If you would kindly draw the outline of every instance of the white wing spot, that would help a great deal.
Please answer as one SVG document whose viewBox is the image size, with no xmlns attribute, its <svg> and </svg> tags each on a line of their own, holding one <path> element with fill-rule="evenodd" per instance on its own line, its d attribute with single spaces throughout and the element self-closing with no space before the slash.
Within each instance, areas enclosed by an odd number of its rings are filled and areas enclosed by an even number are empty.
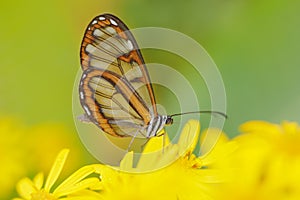
<svg viewBox="0 0 300 200">
<path fill-rule="evenodd" d="M 88 27 L 88 30 L 91 30 L 91 27 Z"/>
<path fill-rule="evenodd" d="M 110 20 L 111 24 L 116 25 L 114 26 L 118 26 L 117 22 L 115 20 L 111 19 Z"/>
<path fill-rule="evenodd" d="M 95 24 L 99 21 L 96 20 L 95 19 L 92 23 L 93 26 Z"/>
<path fill-rule="evenodd" d="M 80 81 L 80 86 L 84 85 L 83 84 L 83 81 Z"/>
<path fill-rule="evenodd" d="M 85 49 L 88 53 L 92 53 L 96 51 L 96 47 L 92 46 L 94 45 L 88 44 Z"/>
<path fill-rule="evenodd" d="M 127 42 L 129 50 L 133 50 L 133 45 L 131 41 L 129 39 Z"/>
<path fill-rule="evenodd" d="M 80 98 L 83 99 L 84 99 L 84 95 L 83 92 L 80 92 Z"/>
<path fill-rule="evenodd" d="M 88 115 L 91 115 L 91 113 L 89 109 L 87 108 L 89 107 L 84 106 L 83 107 Z"/>
<path fill-rule="evenodd" d="M 104 33 L 98 29 L 95 29 L 93 33 L 94 36 L 98 36 L 99 37 L 103 35 Z"/>
<path fill-rule="evenodd" d="M 100 15 L 99 20 L 101 20 L 102 21 L 106 19 L 105 17 L 101 16 Z"/>
<path fill-rule="evenodd" d="M 116 34 L 117 33 L 115 29 L 111 27 L 108 27 L 104 29 L 109 32 L 111 34 Z"/>
<path fill-rule="evenodd" d="M 82 78 L 84 78 L 88 75 L 85 74 L 83 74 Z M 82 81 L 81 80 L 81 82 L 82 82 Z"/>
</svg>

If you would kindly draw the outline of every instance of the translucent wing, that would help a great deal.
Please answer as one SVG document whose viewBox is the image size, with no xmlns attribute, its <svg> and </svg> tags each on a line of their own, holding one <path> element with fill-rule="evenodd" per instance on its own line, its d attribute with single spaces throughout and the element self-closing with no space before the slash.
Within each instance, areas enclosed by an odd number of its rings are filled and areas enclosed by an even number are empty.
<svg viewBox="0 0 300 200">
<path fill-rule="evenodd" d="M 81 103 L 89 119 L 106 132 L 115 136 L 126 136 L 145 128 L 149 123 L 152 117 L 157 115 L 153 91 L 145 64 L 140 51 L 133 36 L 124 23 L 113 15 L 105 14 L 94 18 L 86 30 L 81 47 L 81 66 L 84 71 L 82 77 L 79 88 Z"/>
<path fill-rule="evenodd" d="M 145 126 L 144 117 L 148 117 L 149 113 L 148 107 L 144 103 L 140 96 L 131 85 L 128 81 L 117 74 L 112 72 L 94 68 L 90 68 L 84 71 L 80 84 L 81 86 L 79 91 L 81 102 L 86 113 L 90 117 L 93 122 L 106 132 L 115 136 L 132 136 L 136 134 L 143 134 L 143 130 Z"/>
</svg>

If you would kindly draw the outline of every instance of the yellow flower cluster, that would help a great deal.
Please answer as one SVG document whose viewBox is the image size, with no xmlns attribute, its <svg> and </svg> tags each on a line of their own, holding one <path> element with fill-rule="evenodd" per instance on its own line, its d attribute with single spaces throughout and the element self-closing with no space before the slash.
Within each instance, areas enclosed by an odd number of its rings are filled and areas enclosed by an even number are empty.
<svg viewBox="0 0 300 200">
<path fill-rule="evenodd" d="M 29 126 L 24 124 L 22 121 L 14 117 L 9 117 L 0 117 L 0 163 L 1 161 L 0 170 L 0 199 L 6 199 L 13 193 L 15 185 L 20 178 L 21 177 L 34 173 L 38 170 L 48 170 L 52 162 L 50 158 L 54 158 L 59 151 L 66 146 L 72 147 L 72 151 L 75 156 L 72 159 L 73 166 L 69 168 L 73 168 L 79 165 L 79 160 L 82 154 L 75 148 L 76 144 L 74 137 L 74 133 L 68 130 L 62 124 L 46 123 Z"/>
<path fill-rule="evenodd" d="M 68 199 L 93 199 L 98 195 L 95 193 L 92 191 L 101 188 L 101 184 L 98 178 L 94 177 L 87 177 L 95 172 L 95 166 L 93 165 L 85 166 L 78 170 L 59 185 L 53 190 L 53 187 L 57 180 L 61 172 L 67 157 L 69 150 L 64 148 L 58 155 L 45 182 L 43 173 L 40 173 L 35 176 L 33 180 L 31 180 L 28 178 L 22 178 L 17 185 L 17 190 L 21 198 L 16 198 L 13 200 L 45 200 Z M 68 196 L 68 198 L 65 197 Z"/>
<path fill-rule="evenodd" d="M 57 179 L 65 162 L 68 150 L 63 150 L 58 156 L 44 184 L 42 176 L 40 173 L 32 181 L 27 178 L 22 179 L 17 186 L 18 192 L 23 200 L 42 200 L 73 199 L 83 200 L 90 199 L 111 199 L 136 200 L 168 199 L 213 199 L 212 196 L 214 194 L 212 185 L 219 182 L 218 173 L 214 170 L 204 168 L 201 162 L 205 162 L 206 157 L 196 157 L 192 152 L 196 145 L 200 127 L 198 121 L 190 121 L 185 127 L 177 144 L 170 144 L 154 158 L 150 161 L 148 157 L 142 155 L 136 168 L 133 167 L 133 153 L 129 152 L 122 161 L 119 169 L 114 169 L 108 166 L 98 164 L 86 166 L 76 172 L 55 188 L 53 186 Z M 161 146 L 162 142 L 162 136 L 149 141 L 143 153 L 151 152 Z M 152 172 L 144 173 L 136 173 L 169 163 L 170 160 L 174 160 L 178 155 L 182 155 L 175 162 L 168 166 Z M 89 177 L 94 174 L 98 174 L 98 176 Z M 190 145 L 187 150 L 186 145 Z M 20 200 L 19 197 L 14 200 Z"/>
<path fill-rule="evenodd" d="M 116 199 L 129 200 L 148 200 L 157 199 L 184 200 L 243 199 L 300 199 L 300 129 L 297 124 L 285 122 L 279 125 L 256 121 L 246 123 L 241 126 L 242 135 L 230 140 L 222 132 L 212 151 L 204 144 L 211 143 L 210 139 L 219 135 L 220 131 L 216 129 L 205 130 L 200 139 L 205 154 L 201 156 L 196 156 L 193 151 L 197 143 L 200 126 L 197 121 L 193 120 L 187 123 L 177 144 L 170 144 L 154 158 L 143 156 L 161 146 L 161 137 L 151 139 L 147 144 L 136 167 L 133 167 L 133 153 L 129 151 L 121 162 L 120 167 L 116 169 L 101 164 L 97 164 L 85 166 L 74 173 L 58 185 L 56 182 L 61 172 L 68 153 L 66 149 L 61 151 L 53 165 L 45 182 L 41 172 L 32 180 L 25 178 L 20 181 L 17 186 L 18 193 L 21 197 L 14 200 L 56 200 L 61 199 L 68 200 L 95 200 L 110 200 Z M 149 171 L 167 163 L 179 155 L 178 159 L 171 164 L 154 171 Z"/>
<path fill-rule="evenodd" d="M 261 121 L 252 121 L 244 124 L 240 127 L 241 135 L 233 139 L 238 146 L 237 150 L 225 159 L 218 166 L 224 170 L 223 174 L 228 176 L 228 182 L 222 185 L 222 189 L 218 199 L 227 199 L 236 200 L 241 199 L 245 200 L 249 199 L 262 200 L 293 200 L 300 199 L 300 128 L 298 124 L 290 122 L 284 122 L 280 125 L 270 123 Z"/>
</svg>

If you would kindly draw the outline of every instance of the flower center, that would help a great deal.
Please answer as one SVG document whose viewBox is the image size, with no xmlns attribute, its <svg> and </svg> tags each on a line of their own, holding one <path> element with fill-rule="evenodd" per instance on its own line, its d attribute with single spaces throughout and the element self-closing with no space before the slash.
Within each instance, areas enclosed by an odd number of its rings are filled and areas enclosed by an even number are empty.
<svg viewBox="0 0 300 200">
<path fill-rule="evenodd" d="M 44 191 L 44 190 L 40 190 L 42 191 L 39 191 L 30 195 L 32 196 L 31 199 L 32 200 L 57 200 L 55 197 L 47 192 Z"/>
</svg>

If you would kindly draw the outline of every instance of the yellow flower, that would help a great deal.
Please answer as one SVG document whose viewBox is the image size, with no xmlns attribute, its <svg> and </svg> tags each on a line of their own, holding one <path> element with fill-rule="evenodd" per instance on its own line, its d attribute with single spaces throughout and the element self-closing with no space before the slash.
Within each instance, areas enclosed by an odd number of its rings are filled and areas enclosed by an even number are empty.
<svg viewBox="0 0 300 200">
<path fill-rule="evenodd" d="M 80 200 L 99 199 L 97 194 L 94 190 L 98 190 L 102 188 L 98 177 L 87 177 L 95 172 L 95 165 L 90 165 L 83 167 L 78 170 L 55 188 L 54 190 L 53 187 L 57 180 L 61 172 L 63 167 L 69 151 L 68 149 L 63 149 L 58 155 L 44 184 L 44 178 L 43 173 L 40 173 L 35 176 L 33 180 L 31 180 L 28 178 L 22 178 L 17 185 L 17 190 L 21 198 L 16 198 L 13 200 L 52 200 L 65 199 L 63 200 L 72 199 Z"/>
<path fill-rule="evenodd" d="M 74 137 L 70 137 L 72 133 L 66 129 L 63 125 L 53 124 L 44 124 L 46 123 L 31 126 L 25 125 L 22 121 L 15 118 L 5 116 L 7 117 L 0 117 L 0 162 L 3 163 L 0 167 L 0 199 L 10 199 L 13 193 L 16 183 L 20 178 L 28 175 L 38 170 L 48 170 L 52 159 L 59 150 L 66 146 L 70 147 L 74 147 L 76 143 Z M 76 150 L 72 153 L 76 155 L 72 159 L 73 166 L 67 166 L 67 168 L 71 168 L 73 169 L 79 165 L 79 161 L 82 157 L 77 148 L 73 148 Z"/>
<path fill-rule="evenodd" d="M 239 145 L 238 150 L 227 159 L 227 162 L 223 162 L 223 166 L 224 173 L 228 175 L 228 184 L 225 184 L 221 191 L 219 199 L 224 199 L 224 194 L 227 199 L 253 199 L 292 200 L 300 199 L 300 128 L 298 124 L 290 122 L 284 122 L 280 125 L 273 124 L 261 121 L 251 121 L 242 125 L 240 129 L 243 134 L 233 139 Z"/>
<path fill-rule="evenodd" d="M 0 199 L 7 199 L 7 197 L 12 191 L 15 183 L 19 177 L 25 175 L 27 170 L 25 166 L 27 166 L 26 159 L 27 154 L 23 151 L 19 151 L 18 147 L 23 149 L 25 145 L 21 142 L 23 135 L 22 136 L 23 127 L 16 126 L 15 120 L 10 119 L 6 118 L 0 118 L 0 162 L 2 163 L 0 166 L 0 178 L 1 176 L 0 183 Z"/>
<path fill-rule="evenodd" d="M 133 167 L 133 153 L 129 151 L 122 161 L 119 169 L 113 169 L 100 165 L 97 171 L 101 176 L 103 188 L 99 194 L 103 199 L 108 200 L 122 199 L 123 200 L 150 200 L 155 199 L 174 200 L 213 199 L 214 194 L 215 184 L 221 182 L 220 173 L 216 170 L 207 168 L 203 164 L 207 156 L 199 157 L 195 156 L 192 152 L 197 144 L 200 126 L 197 121 L 191 120 L 185 125 L 180 138 L 177 144 L 170 144 L 165 147 L 163 151 L 158 151 L 156 155 L 147 156 L 148 153 L 151 153 L 162 147 L 162 137 L 152 138 L 147 144 L 136 167 Z M 155 171 L 151 171 L 151 169 L 159 169 Z M 177 160 L 171 164 L 168 163 Z"/>
</svg>

